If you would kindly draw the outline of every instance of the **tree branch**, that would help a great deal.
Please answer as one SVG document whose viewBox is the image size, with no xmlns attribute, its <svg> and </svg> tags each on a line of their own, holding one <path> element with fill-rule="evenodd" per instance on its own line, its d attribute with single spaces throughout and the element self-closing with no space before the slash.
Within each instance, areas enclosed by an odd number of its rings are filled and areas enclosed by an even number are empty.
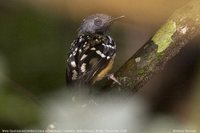
<svg viewBox="0 0 200 133">
<path fill-rule="evenodd" d="M 135 92 L 146 84 L 152 77 L 154 75 L 164 68 L 165 64 L 176 55 L 177 55 L 182 48 L 191 40 L 198 34 L 200 33 L 200 0 L 193 0 L 188 3 L 183 7 L 175 11 L 172 15 L 167 21 L 156 33 L 152 38 L 148 41 L 128 60 L 115 74 L 115 76 L 122 85 L 114 84 L 113 81 L 107 81 L 107 82 L 103 89 L 109 89 L 117 88 L 120 90 L 130 90 L 134 93 Z"/>
</svg>

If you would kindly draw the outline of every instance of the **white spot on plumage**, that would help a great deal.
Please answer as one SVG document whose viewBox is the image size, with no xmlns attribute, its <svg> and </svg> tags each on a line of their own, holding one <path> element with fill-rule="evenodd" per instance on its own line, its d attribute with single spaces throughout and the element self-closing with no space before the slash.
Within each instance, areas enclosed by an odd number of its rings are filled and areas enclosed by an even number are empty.
<svg viewBox="0 0 200 133">
<path fill-rule="evenodd" d="M 78 71 L 74 70 L 72 72 L 72 80 L 76 80 L 77 78 L 78 73 L 76 72 Z"/>
<path fill-rule="evenodd" d="M 96 52 L 99 56 L 101 53 L 101 51 L 97 50 Z"/>
<path fill-rule="evenodd" d="M 82 49 L 79 49 L 79 53 L 83 52 L 82 51 Z"/>
<path fill-rule="evenodd" d="M 102 45 L 106 47 L 106 44 L 102 43 Z"/>
<path fill-rule="evenodd" d="M 108 35 L 109 43 L 112 43 L 112 38 L 109 36 Z"/>
<path fill-rule="evenodd" d="M 71 65 L 72 67 L 76 67 L 76 65 L 75 61 L 71 61 Z"/>
<path fill-rule="evenodd" d="M 86 70 L 86 63 L 83 63 L 81 66 L 81 72 L 85 72 Z"/>
<path fill-rule="evenodd" d="M 82 42 L 84 40 L 81 38 L 79 38 L 79 42 Z"/>
<path fill-rule="evenodd" d="M 85 55 L 84 53 L 83 55 L 80 60 L 81 60 L 81 61 L 87 57 L 86 53 Z"/>
<path fill-rule="evenodd" d="M 98 50 L 95 52 L 103 58 L 107 57 L 99 50 Z"/>
<path fill-rule="evenodd" d="M 110 59 L 112 57 L 108 56 L 107 55 L 107 59 Z"/>
<path fill-rule="evenodd" d="M 74 51 L 73 54 L 74 57 L 76 55 L 76 51 Z"/>
<path fill-rule="evenodd" d="M 97 50 L 95 49 L 97 48 L 93 47 L 89 50 Z"/>
<path fill-rule="evenodd" d="M 114 49 L 115 49 L 115 47 L 111 45 L 107 45 L 107 47 Z"/>
<path fill-rule="evenodd" d="M 115 47 L 111 45 L 107 44 L 107 45 L 103 43 L 101 44 L 105 47 L 106 47 L 110 48 L 115 49 Z"/>
<path fill-rule="evenodd" d="M 81 35 L 79 38 L 79 43 L 83 41 L 83 39 Z"/>
</svg>

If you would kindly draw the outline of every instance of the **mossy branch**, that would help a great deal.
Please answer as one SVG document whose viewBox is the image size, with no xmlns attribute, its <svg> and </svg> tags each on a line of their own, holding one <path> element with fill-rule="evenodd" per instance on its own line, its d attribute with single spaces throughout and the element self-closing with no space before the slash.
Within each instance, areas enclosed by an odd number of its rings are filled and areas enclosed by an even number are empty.
<svg viewBox="0 0 200 133">
<path fill-rule="evenodd" d="M 112 81 L 108 81 L 104 87 L 104 89 L 111 89 L 116 88 L 120 90 L 127 90 L 135 92 L 146 84 L 152 77 L 155 74 L 164 68 L 165 64 L 176 55 L 177 55 L 182 48 L 191 40 L 198 34 L 200 33 L 200 0 L 192 0 L 183 7 L 175 11 L 172 15 L 167 21 L 156 33 L 152 38 L 148 41 L 128 60 L 115 74 L 115 76 L 122 85 L 120 86 Z"/>
</svg>

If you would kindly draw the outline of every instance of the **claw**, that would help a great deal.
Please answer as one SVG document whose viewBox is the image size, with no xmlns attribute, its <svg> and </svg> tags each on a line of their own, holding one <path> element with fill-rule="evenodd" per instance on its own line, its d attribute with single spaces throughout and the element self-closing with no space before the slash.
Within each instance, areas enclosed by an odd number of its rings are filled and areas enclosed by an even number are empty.
<svg viewBox="0 0 200 133">
<path fill-rule="evenodd" d="M 122 85 L 114 76 L 114 74 L 111 74 L 107 75 L 108 79 L 110 79 L 114 81 L 116 83 L 121 86 Z"/>
</svg>

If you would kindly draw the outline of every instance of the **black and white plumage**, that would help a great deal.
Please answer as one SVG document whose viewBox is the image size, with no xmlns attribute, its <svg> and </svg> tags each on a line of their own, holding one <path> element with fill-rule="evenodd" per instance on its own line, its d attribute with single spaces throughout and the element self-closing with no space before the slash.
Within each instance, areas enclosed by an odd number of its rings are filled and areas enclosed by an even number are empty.
<svg viewBox="0 0 200 133">
<path fill-rule="evenodd" d="M 109 27 L 113 21 L 123 17 L 123 16 L 115 18 L 113 18 L 110 16 L 103 14 L 95 14 L 85 18 L 79 30 L 78 37 L 72 42 L 68 56 L 67 63 L 67 72 L 66 76 L 68 84 L 79 83 L 87 85 L 90 85 L 103 78 L 109 71 L 112 67 L 116 53 L 116 45 L 112 38 L 108 35 L 106 33 Z"/>
</svg>

